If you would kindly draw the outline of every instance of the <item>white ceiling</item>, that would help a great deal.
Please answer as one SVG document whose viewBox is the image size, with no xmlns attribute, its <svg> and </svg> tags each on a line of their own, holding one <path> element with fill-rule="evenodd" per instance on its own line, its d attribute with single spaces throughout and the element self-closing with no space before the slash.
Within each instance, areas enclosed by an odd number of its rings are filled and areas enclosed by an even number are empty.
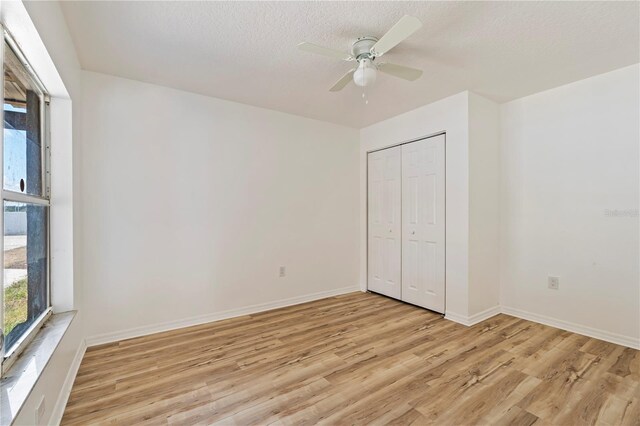
<svg viewBox="0 0 640 426">
<path fill-rule="evenodd" d="M 470 90 L 502 102 L 639 62 L 640 2 L 516 2 L 61 2 L 82 65 L 85 69 L 158 84 L 221 98 L 356 127 L 362 127 L 462 91 Z M 380 36 L 404 14 L 414 15 L 424 23 L 423 28 L 384 57 L 386 61 L 424 69 L 423 77 L 413 83 L 380 74 L 375 85 L 368 90 L 369 104 L 364 104 L 360 90 L 351 83 L 343 92 L 331 93 L 327 90 L 353 64 L 298 51 L 296 45 L 303 40 L 348 51 L 355 37 L 366 35 Z"/>
</svg>

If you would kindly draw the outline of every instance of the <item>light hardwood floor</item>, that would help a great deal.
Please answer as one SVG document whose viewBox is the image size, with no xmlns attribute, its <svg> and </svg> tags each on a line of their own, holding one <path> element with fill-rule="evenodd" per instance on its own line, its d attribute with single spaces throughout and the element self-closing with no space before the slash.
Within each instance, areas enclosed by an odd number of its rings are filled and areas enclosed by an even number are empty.
<svg viewBox="0 0 640 426">
<path fill-rule="evenodd" d="M 447 425 L 504 424 L 525 425 L 640 424 L 640 356 L 638 351 L 505 315 L 496 316 L 470 328 L 456 324 L 434 313 L 373 294 L 353 293 L 300 305 L 89 348 L 83 360 L 64 415 L 63 424 L 115 423 L 120 424 L 317 424 L 430 424 Z"/>
</svg>

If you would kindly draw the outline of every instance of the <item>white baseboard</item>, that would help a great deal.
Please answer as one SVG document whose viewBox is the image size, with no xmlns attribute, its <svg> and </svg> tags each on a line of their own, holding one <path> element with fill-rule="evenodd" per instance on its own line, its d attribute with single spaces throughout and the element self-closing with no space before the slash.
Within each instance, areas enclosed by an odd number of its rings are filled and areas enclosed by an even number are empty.
<svg viewBox="0 0 640 426">
<path fill-rule="evenodd" d="M 495 305 L 497 306 L 492 307 L 473 315 L 469 317 L 469 321 L 470 321 L 472 325 L 479 323 L 483 321 L 501 313 L 501 309 L 499 305 Z"/>
<path fill-rule="evenodd" d="M 446 312 L 445 319 L 459 323 L 466 326 L 470 326 L 474 325 L 500 313 L 502 313 L 523 319 L 532 321 L 579 334 L 609 342 L 636 349 L 640 349 L 640 340 L 610 332 L 574 323 L 561 320 L 538 314 L 514 308 L 503 306 L 496 306 L 471 316 L 466 316 L 452 312 Z"/>
<path fill-rule="evenodd" d="M 49 424 L 60 425 L 72 388 L 76 376 L 85 352 L 87 347 L 84 339 L 82 339 L 70 366 L 63 384 L 60 393 L 53 409 Z"/>
<path fill-rule="evenodd" d="M 640 340 L 630 337 L 590 327 L 549 317 L 542 315 L 510 307 L 502 306 L 501 309 L 502 313 L 523 319 L 528 320 L 590 337 L 602 340 L 635 349 L 640 349 Z"/>
<path fill-rule="evenodd" d="M 471 316 L 466 316 L 462 315 L 452 312 L 447 311 L 444 318 L 461 324 L 467 326 L 471 326 L 481 322 L 494 316 L 502 312 L 500 306 L 495 306 L 478 313 Z"/>
<path fill-rule="evenodd" d="M 361 291 L 359 285 L 352 286 L 305 295 L 241 308 L 234 309 L 173 321 L 128 329 L 120 331 L 91 336 L 86 339 L 86 346 L 90 347 L 98 345 L 156 333 L 232 318 L 299 304 L 338 295 L 352 292 Z"/>
</svg>

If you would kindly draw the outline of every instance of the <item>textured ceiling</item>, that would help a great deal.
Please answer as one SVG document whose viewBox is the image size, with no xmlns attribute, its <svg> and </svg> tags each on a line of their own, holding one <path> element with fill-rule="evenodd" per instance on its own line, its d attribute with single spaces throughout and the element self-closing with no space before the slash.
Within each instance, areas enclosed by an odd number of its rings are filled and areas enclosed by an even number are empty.
<svg viewBox="0 0 640 426">
<path fill-rule="evenodd" d="M 82 65 L 85 69 L 157 84 L 356 127 L 362 127 L 462 91 L 471 90 L 500 102 L 509 100 L 639 62 L 640 2 L 185 2 L 115 2 L 61 2 Z M 375 85 L 367 89 L 370 104 L 363 103 L 360 90 L 351 84 L 341 92 L 331 93 L 327 90 L 353 64 L 298 51 L 296 46 L 301 40 L 346 50 L 356 37 L 366 35 L 380 36 L 404 14 L 414 15 L 424 23 L 423 28 L 384 57 L 386 61 L 424 69 L 423 77 L 413 83 L 380 74 Z"/>
</svg>

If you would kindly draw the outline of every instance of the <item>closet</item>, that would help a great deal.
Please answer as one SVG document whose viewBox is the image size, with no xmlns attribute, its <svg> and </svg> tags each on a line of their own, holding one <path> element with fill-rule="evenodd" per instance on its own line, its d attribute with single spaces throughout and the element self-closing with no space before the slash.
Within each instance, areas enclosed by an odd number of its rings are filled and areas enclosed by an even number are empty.
<svg viewBox="0 0 640 426">
<path fill-rule="evenodd" d="M 445 135 L 440 135 L 368 153 L 367 212 L 368 227 L 367 242 L 367 285 L 369 290 L 444 314 L 445 304 Z"/>
</svg>

